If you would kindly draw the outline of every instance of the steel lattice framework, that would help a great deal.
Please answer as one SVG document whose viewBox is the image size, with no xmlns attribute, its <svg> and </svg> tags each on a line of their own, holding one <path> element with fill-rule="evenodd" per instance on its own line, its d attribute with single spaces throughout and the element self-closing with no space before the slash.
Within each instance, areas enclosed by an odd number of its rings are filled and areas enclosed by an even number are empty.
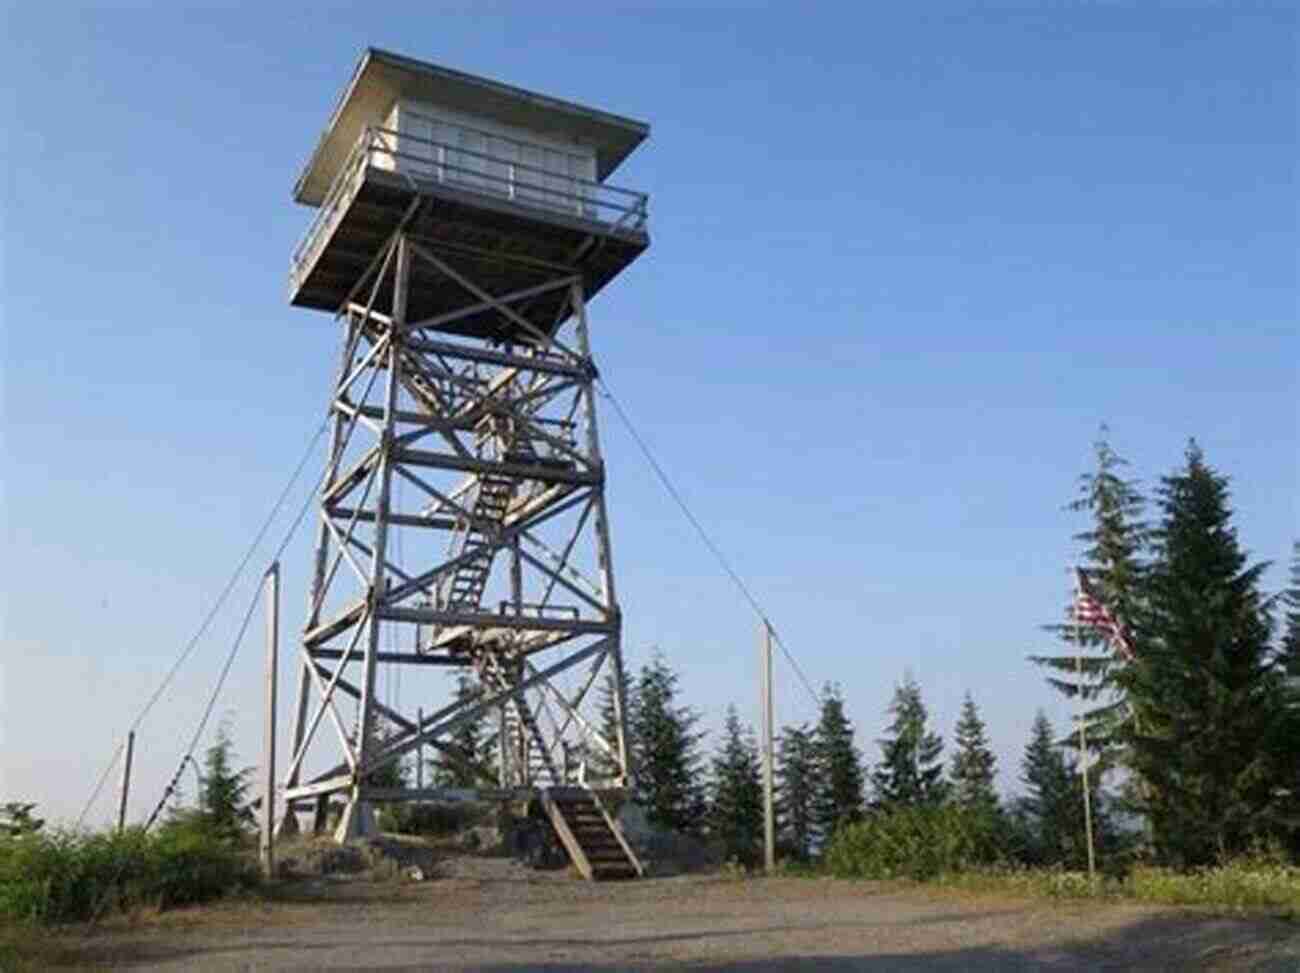
<svg viewBox="0 0 1300 973">
<path fill-rule="evenodd" d="M 448 790 L 386 784 L 384 770 L 425 747 L 475 777 L 478 797 L 521 797 L 551 786 L 623 787 L 627 781 L 620 618 L 614 587 L 584 283 L 576 268 L 521 260 L 509 268 L 515 290 L 495 294 L 472 276 L 477 263 L 454 244 L 412 234 L 409 216 L 379 250 L 339 313 L 343 344 L 331 402 L 332 435 L 318 503 L 319 522 L 309 608 L 299 649 L 300 671 L 284 791 L 288 807 L 314 797 L 319 815 L 329 794 L 346 794 L 347 807 L 336 833 L 340 840 L 370 833 L 372 802 L 452 796 Z M 478 696 L 451 699 L 433 712 L 404 709 L 378 692 L 380 676 L 399 669 L 430 679 L 472 670 L 482 688 Z M 449 736 L 466 722 L 490 717 L 495 737 L 492 757 L 459 751 Z M 415 276 L 437 284 L 455 307 L 415 321 L 408 315 Z M 598 715 L 596 686 L 610 686 L 614 719 Z"/>
</svg>

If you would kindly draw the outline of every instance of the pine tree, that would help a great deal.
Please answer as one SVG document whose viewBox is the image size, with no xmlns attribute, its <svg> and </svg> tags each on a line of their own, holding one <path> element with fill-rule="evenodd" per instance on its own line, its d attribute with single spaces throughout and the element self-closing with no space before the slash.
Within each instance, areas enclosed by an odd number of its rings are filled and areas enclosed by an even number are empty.
<svg viewBox="0 0 1300 973">
<path fill-rule="evenodd" d="M 1287 680 L 1285 691 L 1287 718 L 1282 728 L 1282 739 L 1277 747 L 1280 768 L 1278 785 L 1287 791 L 1284 815 L 1288 823 L 1280 830 L 1290 832 L 1286 839 L 1296 860 L 1300 860 L 1300 541 L 1293 546 L 1290 586 L 1282 595 L 1283 620 L 1279 659 L 1280 668 Z"/>
<path fill-rule="evenodd" d="M 742 727 L 734 706 L 729 706 L 725 720 L 722 743 L 714 759 L 709 821 L 712 834 L 722 842 L 725 860 L 737 860 L 748 867 L 758 861 L 763 834 L 763 809 L 758 754 L 752 731 Z"/>
<path fill-rule="evenodd" d="M 610 669 L 601 685 L 598 707 L 599 726 L 602 737 L 616 750 L 618 741 L 617 686 L 618 674 Z M 584 747 L 588 764 L 587 777 L 612 778 L 624 773 L 624 769 L 616 758 L 599 745 L 589 744 Z M 625 685 L 625 744 L 629 757 L 635 752 L 635 742 L 631 739 L 632 721 L 631 712 L 634 708 L 635 686 Z"/>
<path fill-rule="evenodd" d="M 406 786 L 406 766 L 403 759 L 399 758 L 368 773 L 365 779 L 368 786 L 382 788 L 401 788 Z M 376 719 L 375 734 L 379 751 L 384 749 L 391 740 L 399 735 L 400 731 L 396 725 L 381 717 Z"/>
<path fill-rule="evenodd" d="M 695 731 L 700 716 L 689 708 L 676 705 L 677 677 L 661 654 L 642 667 L 637 683 L 633 728 L 635 744 L 636 792 L 638 802 L 645 808 L 648 820 L 657 826 L 682 831 L 692 831 L 698 827 L 705 807 L 704 793 L 697 776 L 701 760 L 699 749 L 703 734 Z"/>
<path fill-rule="evenodd" d="M 873 775 L 876 807 L 883 808 L 937 804 L 944 800 L 947 791 L 941 755 L 943 746 L 941 737 L 927 729 L 928 714 L 921 697 L 920 687 L 909 674 L 897 687 L 888 712 L 894 716 L 886 737 L 878 740 L 882 753 L 882 758 Z"/>
<path fill-rule="evenodd" d="M 445 748 L 428 761 L 435 787 L 455 789 L 479 787 L 484 783 L 484 763 L 490 763 L 493 755 L 486 714 L 460 723 L 443 742 Z M 477 701 L 482 695 L 482 686 L 474 676 L 467 672 L 458 673 L 454 697 L 457 704 Z"/>
<path fill-rule="evenodd" d="M 1161 516 L 1150 574 L 1146 620 L 1135 650 L 1141 663 L 1126 669 L 1123 681 L 1135 713 L 1124 734 L 1137 770 L 1147 785 L 1138 797 L 1150 820 L 1157 852 L 1166 860 L 1182 866 L 1202 865 L 1246 849 L 1254 838 L 1275 831 L 1284 800 L 1276 781 L 1294 776 L 1279 764 L 1288 749 L 1283 741 L 1288 725 L 1280 674 L 1272 659 L 1272 620 L 1258 583 L 1265 564 L 1249 565 L 1233 528 L 1227 480 L 1207 465 L 1195 442 L 1189 445 L 1184 466 L 1162 480 L 1159 503 Z"/>
<path fill-rule="evenodd" d="M 1085 545 L 1083 552 L 1084 569 L 1099 598 L 1120 622 L 1128 625 L 1139 617 L 1143 602 L 1143 557 L 1150 533 L 1143 518 L 1146 504 L 1137 482 L 1122 475 L 1129 463 L 1115 452 L 1108 439 L 1109 430 L 1103 425 L 1100 439 L 1094 443 L 1095 469 L 1080 476 L 1078 494 L 1066 509 L 1089 516 L 1092 524 L 1073 538 Z M 1126 664 L 1125 656 L 1099 631 L 1074 625 L 1071 609 L 1067 606 L 1065 623 L 1045 626 L 1067 642 L 1067 651 L 1054 655 L 1032 656 L 1030 660 L 1049 669 L 1048 683 L 1071 699 L 1080 699 L 1090 707 L 1084 716 L 1089 749 L 1104 756 L 1098 763 L 1098 774 L 1117 759 L 1112 744 L 1119 725 L 1129 714 L 1118 677 Z"/>
<path fill-rule="evenodd" d="M 17 837 L 36 833 L 42 829 L 45 823 L 44 819 L 35 818 L 32 814 L 33 809 L 38 805 L 34 802 L 7 802 L 0 806 L 0 836 Z"/>
<path fill-rule="evenodd" d="M 1021 781 L 1027 792 L 1017 803 L 1016 809 L 1027 833 L 1025 856 L 1032 864 L 1076 864 L 1078 858 L 1075 848 L 1084 848 L 1085 837 L 1082 832 L 1081 812 L 1075 812 L 1075 797 L 1082 792 L 1073 785 L 1072 775 L 1061 747 L 1054 741 L 1053 727 L 1041 709 L 1036 715 L 1022 761 Z"/>
<path fill-rule="evenodd" d="M 798 861 L 806 860 L 810 855 L 815 831 L 814 824 L 815 799 L 817 792 L 816 744 L 813 732 L 805 725 L 783 728 L 778 738 L 775 774 L 775 797 L 778 831 L 780 839 Z"/>
<path fill-rule="evenodd" d="M 1281 660 L 1284 670 L 1289 677 L 1300 678 L 1300 541 L 1293 545 L 1292 561 L 1290 567 L 1290 583 L 1282 598 L 1284 613 L 1281 646 Z"/>
<path fill-rule="evenodd" d="M 199 808 L 201 820 L 219 834 L 234 841 L 243 834 L 245 826 L 253 823 L 254 815 L 248 804 L 247 794 L 253 768 L 233 770 L 232 745 L 228 724 L 223 723 L 218 727 L 216 741 L 205 753 Z"/>
<path fill-rule="evenodd" d="M 989 747 L 985 726 L 972 697 L 968 692 L 964 699 L 960 717 L 955 728 L 956 751 L 953 756 L 950 774 L 950 800 L 964 808 L 990 813 L 998 810 L 998 799 L 995 787 L 996 758 Z"/>
<path fill-rule="evenodd" d="M 841 824 L 854 822 L 861 817 L 864 800 L 864 775 L 859 752 L 854 742 L 854 729 L 844 710 L 844 702 L 838 687 L 828 683 L 823 690 L 820 717 L 813 736 L 814 757 L 817 785 L 813 803 L 812 822 L 816 835 L 824 844 Z"/>
</svg>

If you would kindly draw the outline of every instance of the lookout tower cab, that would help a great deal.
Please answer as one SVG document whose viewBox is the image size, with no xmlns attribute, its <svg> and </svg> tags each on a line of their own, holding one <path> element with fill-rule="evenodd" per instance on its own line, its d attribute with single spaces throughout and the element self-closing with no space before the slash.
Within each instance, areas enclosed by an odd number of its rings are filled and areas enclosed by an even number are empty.
<svg viewBox="0 0 1300 973">
<path fill-rule="evenodd" d="M 649 133 L 644 123 L 372 48 L 364 53 L 294 189 L 294 200 L 319 209 L 291 258 L 289 293 L 293 305 L 336 312 L 345 306 L 380 246 L 405 222 L 406 230 L 483 258 L 469 273 L 496 294 L 516 291 L 523 280 L 502 257 L 582 269 L 588 300 L 648 246 L 646 195 L 606 181 Z M 437 281 L 417 270 L 410 284 L 409 320 L 425 319 L 456 309 L 460 297 L 445 298 Z M 553 329 L 559 299 L 554 295 L 531 306 L 528 317 Z M 461 319 L 444 330 L 489 338 L 484 318 Z"/>
</svg>

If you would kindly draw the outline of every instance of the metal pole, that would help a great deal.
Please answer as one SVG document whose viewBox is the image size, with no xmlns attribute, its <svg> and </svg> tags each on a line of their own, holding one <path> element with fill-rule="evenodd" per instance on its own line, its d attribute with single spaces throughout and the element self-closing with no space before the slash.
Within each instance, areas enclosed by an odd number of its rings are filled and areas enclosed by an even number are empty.
<svg viewBox="0 0 1300 973">
<path fill-rule="evenodd" d="M 424 790 L 423 759 L 423 738 L 416 748 L 416 767 L 417 789 Z M 422 731 L 424 727 L 423 716 L 423 709 L 421 707 L 417 709 L 417 725 Z"/>
<path fill-rule="evenodd" d="M 120 795 L 117 823 L 118 832 L 124 831 L 125 826 L 129 793 L 130 779 L 132 767 L 135 731 L 131 730 L 128 734 L 126 743 L 124 761 L 121 780 Z"/>
<path fill-rule="evenodd" d="M 1095 856 L 1092 823 L 1090 793 L 1088 771 L 1088 755 L 1085 730 L 1085 713 L 1083 701 L 1082 682 L 1081 649 L 1076 648 L 1076 671 L 1080 685 L 1080 712 L 1078 716 L 1079 728 L 1080 762 L 1080 772 L 1083 794 L 1083 801 L 1085 821 L 1085 833 L 1087 848 L 1088 874 L 1091 882 L 1095 877 Z"/>
<path fill-rule="evenodd" d="M 764 803 L 764 859 L 766 872 L 771 875 L 775 870 L 775 830 L 773 784 L 774 774 L 773 725 L 774 719 L 772 681 L 772 640 L 770 626 L 764 618 L 760 646 L 760 700 Z"/>
<path fill-rule="evenodd" d="M 265 877 L 272 878 L 274 873 L 274 847 L 275 757 L 279 611 L 279 563 L 275 561 L 267 571 L 266 584 L 267 653 L 266 658 L 266 710 L 264 752 L 264 787 L 261 808 L 261 830 L 260 853 L 262 870 Z M 289 807 L 286 813 L 293 813 Z"/>
<path fill-rule="evenodd" d="M 1076 675 L 1078 686 L 1079 710 L 1078 714 L 1080 755 L 1079 762 L 1083 799 L 1088 868 L 1090 883 L 1095 879 L 1095 856 L 1092 823 L 1090 792 L 1087 766 L 1088 762 L 1085 727 L 1086 719 L 1086 700 L 1084 692 L 1082 664 L 1082 640 L 1076 624 L 1073 633 L 1076 649 Z M 1080 592 L 1076 591 L 1072 604 L 1077 604 Z"/>
</svg>

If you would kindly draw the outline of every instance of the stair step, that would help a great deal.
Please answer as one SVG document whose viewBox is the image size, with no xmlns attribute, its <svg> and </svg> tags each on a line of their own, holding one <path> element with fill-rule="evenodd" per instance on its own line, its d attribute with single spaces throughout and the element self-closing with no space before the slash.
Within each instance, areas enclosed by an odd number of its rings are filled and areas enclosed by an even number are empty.
<svg viewBox="0 0 1300 973">
<path fill-rule="evenodd" d="M 594 863 L 601 862 L 620 862 L 626 860 L 626 854 L 619 845 L 589 847 L 583 844 L 583 850 L 588 860 Z"/>
</svg>

